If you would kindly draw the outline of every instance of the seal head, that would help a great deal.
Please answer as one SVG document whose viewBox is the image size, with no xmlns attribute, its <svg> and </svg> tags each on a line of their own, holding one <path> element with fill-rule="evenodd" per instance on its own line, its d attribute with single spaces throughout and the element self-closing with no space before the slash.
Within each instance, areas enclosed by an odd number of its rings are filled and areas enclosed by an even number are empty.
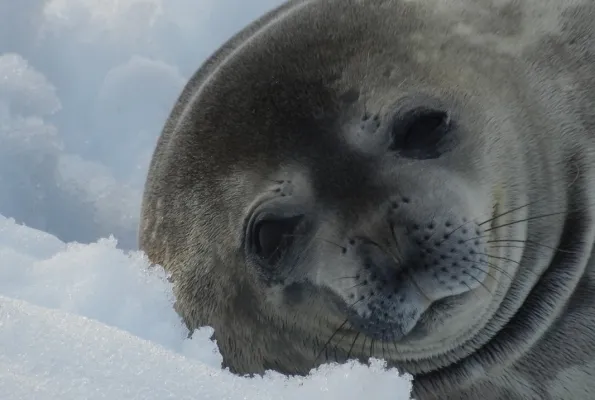
<svg viewBox="0 0 595 400">
<path fill-rule="evenodd" d="M 419 399 L 463 399 L 474 394 L 503 393 L 511 388 L 489 380 L 500 369 L 521 360 L 560 314 L 584 273 L 593 240 L 592 203 L 592 140 L 587 132 L 594 122 L 582 104 L 594 101 L 595 67 L 584 64 L 579 75 L 568 75 L 554 65 L 555 43 L 546 16 L 559 15 L 531 1 L 491 2 L 482 1 L 327 0 L 323 1 L 293 1 L 267 14 L 231 39 L 208 60 L 188 83 L 168 120 L 152 160 L 143 205 L 141 245 L 153 262 L 163 265 L 173 276 L 178 311 L 190 329 L 212 325 L 226 366 L 236 373 L 261 373 L 270 368 L 287 374 L 305 374 L 321 362 L 378 357 L 414 376 L 414 395 Z M 571 92 L 559 86 L 578 84 L 581 76 L 591 77 L 589 90 Z M 535 389 L 529 384 L 509 399 L 530 398 Z M 530 22 L 532 31 L 520 28 Z M 547 14 L 537 15 L 533 6 Z"/>
</svg>

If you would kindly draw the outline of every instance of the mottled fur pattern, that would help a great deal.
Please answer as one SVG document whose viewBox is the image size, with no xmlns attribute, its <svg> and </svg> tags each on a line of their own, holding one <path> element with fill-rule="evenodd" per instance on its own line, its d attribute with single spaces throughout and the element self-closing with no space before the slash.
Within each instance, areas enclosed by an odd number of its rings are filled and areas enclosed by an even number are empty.
<svg viewBox="0 0 595 400">
<path fill-rule="evenodd" d="M 190 329 L 211 325 L 226 366 L 236 373 L 261 373 L 270 368 L 286 374 L 305 374 L 319 363 L 378 357 L 414 376 L 414 397 L 419 400 L 531 400 L 594 399 L 595 393 L 595 265 L 593 261 L 595 186 L 595 3 L 590 0 L 294 0 L 269 13 L 234 36 L 200 67 L 178 99 L 161 135 L 150 167 L 143 204 L 139 243 L 152 261 L 172 273 L 178 311 Z M 398 313 L 398 324 L 404 329 L 417 323 L 412 339 L 377 341 L 353 332 L 333 335 L 345 322 L 345 302 L 357 294 L 371 307 L 380 295 L 351 289 L 364 269 L 351 252 L 349 237 L 357 233 L 384 240 L 390 235 L 382 227 L 391 203 L 397 219 L 432 225 L 449 226 L 449 218 L 471 219 L 494 239 L 476 244 L 488 248 L 491 265 L 481 284 L 431 310 L 411 295 L 402 307 L 411 306 L 411 317 Z M 320 220 L 318 234 L 344 250 L 345 255 L 317 240 L 293 266 L 283 283 L 265 284 L 257 269 L 244 258 L 245 221 L 262 201 L 276 200 L 280 192 L 297 207 L 314 211 Z M 381 152 L 384 128 L 402 100 L 448 107 L 459 126 L 454 149 L 437 160 L 415 161 L 387 157 Z M 418 275 L 418 284 L 434 293 L 458 289 L 430 276 Z M 397 242 L 395 251 L 416 246 Z M 406 241 L 412 234 L 391 239 Z"/>
</svg>

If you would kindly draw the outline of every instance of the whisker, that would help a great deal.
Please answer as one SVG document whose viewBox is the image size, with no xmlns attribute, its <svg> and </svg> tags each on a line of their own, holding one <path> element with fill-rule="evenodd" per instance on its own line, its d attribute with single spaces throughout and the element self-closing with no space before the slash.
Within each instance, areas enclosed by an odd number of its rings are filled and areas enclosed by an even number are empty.
<svg viewBox="0 0 595 400">
<path fill-rule="evenodd" d="M 349 350 L 347 354 L 347 360 L 349 360 L 351 354 L 355 344 L 361 333 L 362 332 L 358 332 L 355 337 Z"/>
<path fill-rule="evenodd" d="M 361 352 L 362 355 L 365 354 L 364 351 L 367 338 L 367 336 L 364 336 L 364 339 L 362 343 Z"/>
<path fill-rule="evenodd" d="M 522 250 L 528 248 L 532 248 L 529 246 L 524 247 L 522 246 L 499 245 L 499 246 L 494 245 L 490 245 L 489 248 L 494 249 L 520 249 Z M 525 252 L 524 251 L 522 258 L 526 258 L 530 260 L 538 261 L 537 257 L 533 255 L 529 255 Z M 540 248 L 538 248 L 534 250 L 539 252 L 538 254 L 544 255 L 548 255 L 543 252 L 544 250 Z"/>
<path fill-rule="evenodd" d="M 513 212 L 517 211 L 536 202 L 531 202 L 524 205 L 508 211 L 504 212 L 478 224 L 479 227 L 485 224 L 493 221 L 503 216 Z M 460 229 L 475 221 L 471 220 L 468 220 L 451 231 L 447 233 L 443 239 L 438 244 L 443 244 L 450 236 Z M 485 237 L 489 237 L 489 235 L 484 235 L 486 236 L 481 236 L 473 237 L 469 239 L 465 240 L 465 242 Z M 487 232 L 488 230 L 483 231 Z"/>
<path fill-rule="evenodd" d="M 435 221 L 436 215 L 437 214 L 433 213 L 430 222 L 430 223 L 433 227 L 435 225 Z M 437 229 L 433 229 L 432 232 L 428 238 L 428 241 L 432 239 L 438 230 Z"/>
<path fill-rule="evenodd" d="M 508 277 L 511 281 L 514 279 L 508 272 L 499 266 L 495 264 L 488 261 L 481 261 L 480 264 L 484 264 L 495 269 L 497 271 Z M 484 272 L 488 273 L 485 271 L 484 271 Z"/>
<path fill-rule="evenodd" d="M 343 339 L 347 333 L 347 330 L 345 330 L 336 343 L 334 347 L 334 357 L 336 362 L 340 362 L 338 360 L 337 351 L 340 344 L 342 343 Z"/>
<path fill-rule="evenodd" d="M 396 353 L 400 352 L 399 351 L 397 346 L 397 342 L 393 334 L 393 339 L 391 340 L 391 344 L 392 343 Z"/>
<path fill-rule="evenodd" d="M 480 223 L 478 223 L 478 226 L 482 226 L 499 218 L 509 214 L 527 207 L 531 205 L 535 204 L 536 201 L 532 201 L 521 206 L 519 206 L 494 216 L 491 218 Z"/>
<path fill-rule="evenodd" d="M 529 202 L 521 206 L 516 207 L 495 216 L 479 224 L 481 226 L 494 220 L 513 212 L 529 206 L 534 205 L 540 202 L 547 201 L 551 203 L 551 200 L 548 195 L 545 195 L 540 198 Z M 567 184 L 567 189 L 571 187 L 577 182 L 580 175 L 580 170 L 578 170 L 576 175 L 573 181 Z M 564 177 L 554 181 L 553 183 L 562 182 L 566 181 L 565 175 Z"/>
<path fill-rule="evenodd" d="M 471 223 L 474 220 L 469 220 L 460 225 L 456 228 L 447 233 L 442 240 L 438 242 L 438 245 L 442 245 L 445 241 L 449 239 L 451 235 L 458 231 L 460 229 Z"/>
<path fill-rule="evenodd" d="M 314 360 L 312 366 L 312 368 L 314 368 L 316 361 L 319 359 L 323 352 L 325 353 L 325 357 L 328 362 L 328 357 L 327 348 L 330 343 L 335 336 L 348 322 L 349 318 L 346 318 L 342 324 L 337 328 L 326 342 L 316 358 Z M 347 308 L 348 311 L 352 309 L 355 305 L 361 301 L 361 299 L 358 299 Z M 335 347 L 335 351 L 336 353 L 336 349 Z"/>
<path fill-rule="evenodd" d="M 497 240 L 490 240 L 485 242 L 488 243 L 499 243 L 503 242 L 518 243 L 527 243 L 533 245 L 540 246 L 551 250 L 572 254 L 577 254 L 577 252 L 560 248 L 559 247 L 551 246 L 534 241 L 526 239 L 525 240 L 517 239 L 499 239 Z"/>
<path fill-rule="evenodd" d="M 476 281 L 491 295 L 492 293 L 483 282 L 478 279 L 472 275 L 465 272 L 463 273 Z M 477 297 L 477 298 L 479 302 L 480 298 L 477 293 L 475 293 L 467 283 L 463 282 L 464 284 L 469 290 L 471 292 Z"/>
<path fill-rule="evenodd" d="M 562 212 L 557 212 L 553 213 L 543 214 L 509 222 L 501 225 L 494 226 L 488 229 L 485 229 L 484 232 L 489 232 L 494 230 L 524 222 L 540 219 L 563 214 L 567 213 L 567 211 L 560 211 Z"/>
<path fill-rule="evenodd" d="M 325 352 L 325 356 L 328 361 L 328 355 L 326 354 L 326 350 L 328 346 L 334 337 L 348 322 L 348 318 L 346 318 L 344 322 L 336 329 L 330 337 L 325 343 L 322 349 L 318 354 L 316 358 L 314 359 L 312 368 L 314 368 L 315 362 L 319 359 L 323 352 Z"/>
<path fill-rule="evenodd" d="M 412 272 L 411 272 L 409 268 L 404 268 L 403 271 L 403 273 L 407 275 L 408 279 L 413 280 Z M 432 298 L 426 294 L 421 287 L 422 286 L 417 285 L 417 288 L 427 300 Z"/>
<path fill-rule="evenodd" d="M 295 269 L 306 255 L 308 251 L 311 247 L 314 241 L 313 237 L 308 241 L 307 246 L 305 246 L 297 256 L 295 260 L 293 260 L 293 264 L 287 273 L 287 276 L 291 276 L 293 273 Z"/>
<path fill-rule="evenodd" d="M 499 282 L 499 280 L 488 271 L 485 270 L 481 268 L 474 265 L 471 268 L 478 270 L 488 275 L 489 276 L 497 282 Z"/>
<path fill-rule="evenodd" d="M 491 258 L 507 261 L 512 262 L 518 265 L 520 265 L 520 262 L 509 258 L 500 256 L 496 256 L 485 253 L 476 253 L 479 255 L 484 255 Z"/>
<path fill-rule="evenodd" d="M 388 241 L 390 253 L 391 256 L 396 263 L 399 264 L 399 260 L 398 253 L 403 253 L 402 249 L 396 237 L 394 223 L 388 219 L 387 222 L 390 233 Z M 397 255 L 392 252 L 392 248 L 393 248 L 397 251 Z M 393 246 L 391 249 L 391 245 Z"/>
<path fill-rule="evenodd" d="M 346 290 L 350 290 L 356 288 L 356 287 L 365 286 L 365 284 L 363 283 L 359 283 L 355 285 L 346 289 Z"/>
<path fill-rule="evenodd" d="M 398 262 L 397 257 L 393 254 L 391 248 L 390 250 L 390 246 L 386 247 L 382 245 L 373 239 L 372 240 L 372 236 L 368 231 L 367 233 L 367 229 L 364 229 L 364 232 L 367 236 L 368 237 L 364 240 L 368 243 L 373 245 L 377 247 L 384 253 L 389 254 L 394 261 L 398 264 Z"/>
<path fill-rule="evenodd" d="M 522 250 L 526 248 L 525 246 L 521 246 L 505 245 L 490 245 L 489 248 L 498 249 L 503 248 L 514 249 L 518 249 Z M 523 257 L 527 257 L 525 253 L 523 256 Z"/>
</svg>

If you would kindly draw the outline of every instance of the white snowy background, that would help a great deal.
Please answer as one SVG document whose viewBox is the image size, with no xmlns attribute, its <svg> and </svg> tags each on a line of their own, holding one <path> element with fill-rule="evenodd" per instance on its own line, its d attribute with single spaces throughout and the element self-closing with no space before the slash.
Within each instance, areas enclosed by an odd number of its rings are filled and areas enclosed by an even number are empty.
<svg viewBox="0 0 595 400">
<path fill-rule="evenodd" d="M 157 399 L 373 399 L 409 400 L 411 378 L 383 368 L 382 362 L 322 367 L 307 377 L 288 379 L 274 373 L 258 378 L 238 377 L 221 368 L 221 358 L 206 326 L 191 338 L 173 310 L 171 288 L 162 269 L 149 270 L 146 258 L 137 249 L 136 236 L 143 182 L 155 141 L 172 105 L 187 79 L 207 56 L 237 30 L 281 1 L 277 0 L 0 0 L 0 400 Z"/>
</svg>

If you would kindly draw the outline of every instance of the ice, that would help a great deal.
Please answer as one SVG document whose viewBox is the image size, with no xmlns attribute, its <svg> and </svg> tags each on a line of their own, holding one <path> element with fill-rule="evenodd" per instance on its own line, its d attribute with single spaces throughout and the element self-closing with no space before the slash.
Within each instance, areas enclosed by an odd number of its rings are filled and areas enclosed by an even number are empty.
<svg viewBox="0 0 595 400">
<path fill-rule="evenodd" d="M 34 400 L 123 399 L 137 400 L 189 399 L 212 400 L 321 399 L 354 400 L 368 398 L 379 400 L 409 400 L 411 378 L 393 369 L 387 369 L 381 361 L 373 359 L 369 366 L 356 363 L 323 366 L 306 377 L 287 377 L 270 372 L 263 377 L 239 377 L 221 368 L 221 357 L 214 342 L 210 340 L 212 329 L 206 326 L 197 331 L 191 339 L 172 307 L 173 298 L 170 284 L 162 268 L 150 266 L 141 252 L 126 252 L 116 247 L 113 237 L 88 244 L 66 244 L 51 235 L 16 224 L 13 220 L 0 217 L 0 375 L 0 397 L 8 400 L 27 399 Z"/>
</svg>

